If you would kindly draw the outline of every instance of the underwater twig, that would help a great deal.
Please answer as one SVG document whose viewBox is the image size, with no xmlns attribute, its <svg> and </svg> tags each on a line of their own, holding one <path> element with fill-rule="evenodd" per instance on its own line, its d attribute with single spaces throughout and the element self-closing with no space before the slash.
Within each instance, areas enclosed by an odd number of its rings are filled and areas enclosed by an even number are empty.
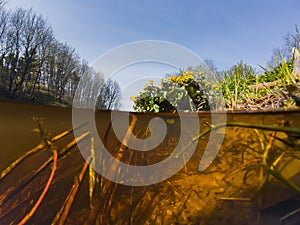
<svg viewBox="0 0 300 225">
<path fill-rule="evenodd" d="M 57 224 L 61 225 L 65 224 L 66 220 L 70 210 L 75 198 L 87 169 L 91 159 L 89 156 L 86 161 L 83 165 L 78 177 L 75 177 L 73 185 L 67 197 L 58 213 L 56 215 L 52 223 L 50 224 L 54 225 Z"/>
<path fill-rule="evenodd" d="M 251 198 L 247 198 L 237 197 L 220 197 L 222 196 L 216 198 L 219 200 L 234 201 L 247 201 L 251 202 L 253 200 Z"/>
<path fill-rule="evenodd" d="M 40 134 L 44 142 L 45 146 L 47 146 L 48 149 L 52 151 L 53 155 L 53 165 L 51 171 L 51 173 L 45 186 L 41 194 L 36 202 L 29 212 L 25 216 L 18 224 L 19 225 L 23 225 L 27 223 L 29 219 L 33 216 L 36 211 L 45 197 L 49 189 L 54 177 L 57 167 L 58 154 L 57 150 L 54 145 L 47 137 L 42 126 L 41 120 L 37 118 L 32 118 L 37 124 L 39 131 Z"/>
<path fill-rule="evenodd" d="M 25 159 L 31 155 L 41 150 L 45 147 L 45 145 L 42 141 L 42 143 L 26 152 L 17 159 L 6 168 L 0 175 L 0 181 L 7 175 L 18 165 Z M 63 138 L 69 134 L 74 130 L 86 124 L 86 122 L 83 123 L 76 127 L 65 131 L 53 137 L 50 141 L 53 143 Z"/>
<path fill-rule="evenodd" d="M 273 131 L 271 135 L 271 137 L 267 146 L 266 146 L 264 154 L 262 156 L 263 164 L 266 169 L 267 172 L 272 175 L 277 179 L 288 186 L 293 189 L 300 194 L 300 188 L 295 184 L 282 176 L 282 174 L 277 170 L 276 169 L 276 165 L 278 164 L 285 154 L 285 152 L 282 152 L 270 166 L 267 160 L 268 158 L 269 152 L 271 148 L 276 135 L 276 131 Z"/>
<path fill-rule="evenodd" d="M 88 137 L 90 136 L 90 132 L 86 132 L 84 133 L 78 137 L 77 137 L 70 142 L 59 152 L 59 156 L 65 155 L 70 150 L 74 147 L 76 147 L 78 143 L 79 143 L 84 140 Z"/>
<path fill-rule="evenodd" d="M 104 180 L 102 187 L 101 194 L 105 194 L 105 198 L 102 199 L 102 206 L 104 206 L 98 209 L 101 210 L 100 215 L 100 222 L 107 222 L 105 217 L 109 217 L 111 212 L 111 207 L 114 200 L 115 194 L 118 187 L 118 184 L 109 180 Z M 116 160 L 120 161 L 123 159 L 125 150 L 126 150 L 130 135 L 137 122 L 137 117 L 134 115 L 132 115 L 132 119 L 125 135 L 122 141 L 120 146 L 117 150 L 116 155 Z M 107 176 L 118 176 L 120 172 L 118 169 L 118 163 L 113 163 L 108 170 L 111 174 Z M 107 135 L 109 130 L 111 125 L 109 125 L 109 129 L 107 131 Z"/>
<path fill-rule="evenodd" d="M 102 202 L 101 200 L 98 200 L 94 205 L 90 213 L 88 218 L 84 224 L 85 225 L 98 224 L 96 223 L 95 222 L 99 214 L 101 208 Z"/>
<path fill-rule="evenodd" d="M 285 154 L 285 152 L 282 152 L 279 157 L 276 158 L 276 159 L 272 164 L 273 167 L 277 166 L 277 165 L 281 160 Z"/>
<path fill-rule="evenodd" d="M 215 125 L 210 125 L 210 128 L 202 132 L 198 135 L 196 137 L 192 138 L 192 141 L 184 147 L 183 147 L 181 151 L 180 151 L 173 157 L 178 158 L 180 154 L 181 154 L 187 149 L 196 141 L 197 141 L 202 137 L 211 132 L 218 129 L 226 127 L 237 127 L 252 128 L 271 131 L 276 131 L 295 134 L 300 134 L 300 129 L 292 128 L 288 127 L 276 126 L 267 125 L 257 124 L 252 124 L 237 122 L 229 122 L 227 123 L 222 123 Z"/>
<path fill-rule="evenodd" d="M 192 186 L 190 186 L 186 191 L 187 195 L 185 199 L 182 204 L 178 210 L 178 212 L 176 216 L 177 221 L 178 219 L 182 213 L 184 209 L 186 206 L 187 202 L 190 198 L 194 190 L 193 191 Z"/>
<path fill-rule="evenodd" d="M 9 189 L 5 195 L 0 196 L 0 206 L 1 206 L 7 201 L 18 191 L 24 186 L 27 184 L 42 171 L 48 166 L 53 159 L 53 156 L 50 156 L 48 160 L 45 162 L 36 170 L 31 174 L 24 178 L 19 185 L 13 188 Z M 62 150 L 59 154 L 60 157 L 67 153 L 69 151 L 78 143 L 85 139 L 89 134 L 89 132 L 82 134 L 81 136 L 73 140 L 69 143 L 68 143 L 66 147 L 62 149 Z M 16 207 L 18 206 L 16 205 L 11 208 L 10 208 L 9 212 L 0 215 L 0 219 Z M 22 199 L 21 203 L 22 202 L 26 201 L 26 199 Z"/>
<path fill-rule="evenodd" d="M 136 115 L 132 115 L 132 120 L 123 139 L 121 143 L 121 145 L 119 149 L 119 151 L 116 157 L 116 158 L 120 160 L 121 159 L 123 158 L 125 149 L 126 149 L 129 141 L 130 135 L 137 122 L 137 117 Z"/>
<path fill-rule="evenodd" d="M 269 152 L 273 144 L 274 138 L 276 135 L 276 131 L 273 131 L 271 135 L 270 139 L 266 147 L 265 146 L 265 150 L 262 156 L 263 165 L 264 164 L 268 165 L 267 164 L 267 160 L 269 155 Z"/>
<path fill-rule="evenodd" d="M 93 198 L 95 191 L 96 185 L 99 180 L 97 179 L 98 177 L 92 166 L 97 164 L 95 163 L 96 159 L 95 150 L 94 141 L 94 137 L 91 137 L 91 154 L 90 152 L 91 162 L 90 160 L 91 166 L 89 168 L 89 193 L 90 207 L 91 209 L 94 201 Z"/>
<path fill-rule="evenodd" d="M 184 152 L 186 153 L 183 153 L 184 167 L 185 172 L 187 175 L 188 171 L 187 164 L 187 160 L 189 157 L 188 153 Z"/>
<path fill-rule="evenodd" d="M 49 165 L 52 160 L 53 162 L 53 156 L 51 156 L 42 166 L 32 173 L 34 174 L 30 176 L 25 178 L 24 180 L 19 186 L 15 187 L 9 189 L 5 195 L 0 196 L 0 207 L 6 202 L 16 193 L 23 187 L 27 184 L 43 170 Z M 0 215 L 0 218 L 3 218 L 1 217 L 5 215 Z"/>
<path fill-rule="evenodd" d="M 106 147 L 108 139 L 109 133 L 111 129 L 112 125 L 112 124 L 111 120 L 106 130 L 105 134 L 103 138 L 103 142 L 105 148 Z"/>
<path fill-rule="evenodd" d="M 281 222 L 296 214 L 300 212 L 300 208 L 299 208 L 295 210 L 294 210 L 291 212 L 280 218 L 280 220 Z"/>
<path fill-rule="evenodd" d="M 250 128 L 254 128 L 263 130 L 276 131 L 295 134 L 300 134 L 300 129 L 288 127 L 278 126 L 267 125 L 257 124 L 252 124 L 236 122 L 229 122 L 227 123 L 219 124 L 214 126 L 214 129 L 218 129 L 222 127 L 235 127 L 235 126 L 239 127 Z"/>
<path fill-rule="evenodd" d="M 33 148 L 25 153 L 16 160 L 5 169 L 0 175 L 0 181 L 7 175 L 19 164 L 25 159 L 31 155 L 43 149 L 46 146 L 43 144 L 39 144 L 39 145 Z M 51 142 L 54 142 L 62 138 L 71 132 L 73 130 L 69 130 L 57 135 L 51 139 Z"/>
<path fill-rule="evenodd" d="M 41 150 L 45 147 L 44 144 L 39 144 L 39 145 L 33 148 L 22 155 L 16 160 L 7 167 L 0 175 L 0 181 L 7 175 L 20 163 L 29 156 L 39 151 L 40 150 Z"/>
<path fill-rule="evenodd" d="M 53 164 L 51 173 L 46 185 L 42 193 L 37 201 L 30 211 L 18 224 L 19 225 L 24 225 L 34 214 L 41 203 L 45 197 L 48 191 L 53 180 L 57 165 L 58 154 L 56 149 L 52 149 L 53 155 Z M 47 144 L 49 144 L 48 142 Z"/>
<path fill-rule="evenodd" d="M 262 155 L 261 156 L 262 165 L 260 166 L 258 182 L 257 193 L 262 188 L 266 181 L 268 177 L 268 174 L 264 175 L 265 169 L 265 167 L 269 167 L 268 160 L 270 149 L 272 148 L 274 140 L 276 136 L 276 131 L 273 131 L 269 140 L 268 144 L 265 147 L 264 142 L 260 136 L 258 131 L 255 129 L 256 132 L 260 141 L 261 147 L 261 149 L 264 149 L 264 151 Z M 273 162 L 273 165 L 276 165 L 281 159 L 281 157 L 279 157 L 277 162 Z M 257 201 L 260 202 L 261 202 L 261 198 Z M 259 198 L 262 196 L 258 195 L 258 199 Z M 261 203 L 257 203 L 259 204 Z"/>
<path fill-rule="evenodd" d="M 150 190 L 150 186 L 145 186 L 147 187 L 143 187 L 141 192 L 137 195 L 135 196 L 138 196 L 134 199 L 133 200 L 130 206 L 130 209 L 126 209 L 129 211 L 130 222 L 131 224 L 135 224 L 134 222 L 133 213 L 137 206 L 141 201 L 148 191 Z M 123 215 L 125 215 L 124 218 L 126 218 L 126 214 L 129 214 L 125 212 L 127 211 L 124 211 Z"/>
<path fill-rule="evenodd" d="M 299 187 L 295 184 L 289 180 L 285 179 L 281 174 L 280 172 L 276 170 L 276 169 L 273 165 L 269 168 L 267 168 L 267 171 L 277 179 L 288 186 L 293 189 L 299 194 L 300 194 L 300 187 Z"/>
</svg>

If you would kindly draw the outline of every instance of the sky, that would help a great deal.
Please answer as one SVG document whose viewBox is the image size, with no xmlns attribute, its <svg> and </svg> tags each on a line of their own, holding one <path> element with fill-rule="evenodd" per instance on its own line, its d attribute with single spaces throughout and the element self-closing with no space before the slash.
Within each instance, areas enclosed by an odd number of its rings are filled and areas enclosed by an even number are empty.
<svg viewBox="0 0 300 225">
<path fill-rule="evenodd" d="M 202 59 L 211 59 L 220 70 L 224 70 L 241 61 L 253 66 L 264 65 L 269 61 L 272 54 L 272 50 L 284 44 L 284 36 L 290 32 L 294 32 L 296 24 L 300 25 L 300 0 L 294 0 L 185 0 L 153 0 L 149 1 L 139 0 L 114 1 L 108 0 L 30 0 L 7 0 L 7 8 L 14 9 L 18 7 L 31 8 L 36 12 L 43 15 L 51 25 L 57 39 L 75 48 L 80 56 L 91 64 L 108 51 L 126 43 L 145 40 L 160 40 L 175 43 L 192 51 Z M 158 66 L 159 69 L 155 70 L 156 74 L 170 72 L 170 66 Z M 127 72 L 127 84 L 137 78 L 129 77 Z M 140 71 L 145 68 L 141 67 L 135 71 Z"/>
</svg>

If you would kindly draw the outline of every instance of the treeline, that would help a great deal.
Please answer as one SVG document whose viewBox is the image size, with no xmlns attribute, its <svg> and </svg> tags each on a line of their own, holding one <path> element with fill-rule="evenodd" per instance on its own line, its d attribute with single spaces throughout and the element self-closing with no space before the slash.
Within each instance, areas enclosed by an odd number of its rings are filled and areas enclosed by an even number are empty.
<svg viewBox="0 0 300 225">
<path fill-rule="evenodd" d="M 0 95 L 12 98 L 20 98 L 25 97 L 33 101 L 47 101 L 50 99 L 55 102 L 68 103 L 72 102 L 79 81 L 82 76 L 90 77 L 95 75 L 93 70 L 88 66 L 87 62 L 81 59 L 74 48 L 65 43 L 58 41 L 54 36 L 54 32 L 50 25 L 42 16 L 37 14 L 31 10 L 27 10 L 20 8 L 14 11 L 6 11 L 3 1 L 0 0 Z M 120 89 L 117 83 L 110 80 L 106 81 L 102 78 L 98 80 L 98 91 L 92 94 L 98 95 L 98 108 L 111 109 L 116 108 L 120 99 Z"/>
</svg>

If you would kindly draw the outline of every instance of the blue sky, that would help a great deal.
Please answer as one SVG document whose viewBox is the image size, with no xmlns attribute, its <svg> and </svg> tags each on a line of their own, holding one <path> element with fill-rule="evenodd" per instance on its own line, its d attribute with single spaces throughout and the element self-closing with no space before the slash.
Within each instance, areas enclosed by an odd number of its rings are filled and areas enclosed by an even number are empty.
<svg viewBox="0 0 300 225">
<path fill-rule="evenodd" d="M 42 14 L 51 24 L 59 40 L 68 42 L 71 46 L 75 47 L 82 58 L 92 62 L 107 51 L 119 45 L 134 41 L 154 39 L 174 42 L 190 49 L 203 58 L 213 60 L 219 68 L 227 68 L 242 60 L 252 65 L 263 64 L 269 60 L 273 49 L 283 44 L 283 37 L 289 32 L 293 32 L 295 25 L 300 23 L 300 0 L 219 0 L 195 0 L 191 1 L 175 0 L 153 0 L 149 1 L 137 0 L 118 1 L 104 0 L 74 0 L 70 1 L 62 0 L 33 0 L 29 1 L 21 0 L 8 0 L 8 7 L 13 8 L 19 7 L 32 8 L 37 12 Z"/>
<path fill-rule="evenodd" d="M 125 43 L 143 40 L 161 40 L 173 42 L 183 46 L 193 51 L 203 59 L 212 59 L 219 69 L 225 69 L 242 60 L 252 66 L 263 65 L 269 60 L 273 49 L 281 46 L 284 42 L 283 38 L 289 32 L 294 32 L 295 24 L 300 24 L 300 0 L 294 0 L 193 0 L 189 1 L 177 0 L 153 0 L 149 1 L 139 0 L 114 1 L 108 0 L 33 0 L 29 1 L 21 0 L 8 0 L 7 7 L 13 9 L 17 7 L 30 8 L 46 17 L 53 28 L 58 40 L 68 43 L 78 51 L 79 55 L 90 63 L 94 62 L 98 57 L 113 48 Z"/>
</svg>

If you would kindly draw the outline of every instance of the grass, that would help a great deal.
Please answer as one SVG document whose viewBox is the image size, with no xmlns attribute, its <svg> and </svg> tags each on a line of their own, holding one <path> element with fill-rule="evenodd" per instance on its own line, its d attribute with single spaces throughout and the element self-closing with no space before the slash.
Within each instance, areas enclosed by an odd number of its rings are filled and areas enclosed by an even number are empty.
<svg viewBox="0 0 300 225">
<path fill-rule="evenodd" d="M 218 82 L 221 91 L 226 102 L 226 106 L 227 110 L 257 110 L 276 109 L 293 108 L 295 104 L 293 100 L 289 97 L 289 87 L 293 86 L 297 88 L 298 82 L 298 78 L 292 76 L 293 64 L 292 62 L 288 62 L 278 56 L 274 57 L 275 67 L 268 63 L 268 68 L 260 67 L 263 69 L 264 73 L 260 75 L 256 75 L 254 70 L 249 66 L 242 63 L 237 64 L 228 71 L 224 73 L 224 79 Z"/>
<path fill-rule="evenodd" d="M 0 91 L 0 100 L 10 101 L 17 102 L 26 103 L 37 104 L 50 105 L 54 105 L 64 107 L 71 107 L 72 105 L 70 102 L 62 100 L 58 100 L 54 97 L 52 95 L 48 94 L 45 92 L 39 92 L 35 94 L 35 97 L 31 97 L 24 94 L 15 96 L 16 97 L 6 97 L 5 93 L 1 93 Z"/>
</svg>

